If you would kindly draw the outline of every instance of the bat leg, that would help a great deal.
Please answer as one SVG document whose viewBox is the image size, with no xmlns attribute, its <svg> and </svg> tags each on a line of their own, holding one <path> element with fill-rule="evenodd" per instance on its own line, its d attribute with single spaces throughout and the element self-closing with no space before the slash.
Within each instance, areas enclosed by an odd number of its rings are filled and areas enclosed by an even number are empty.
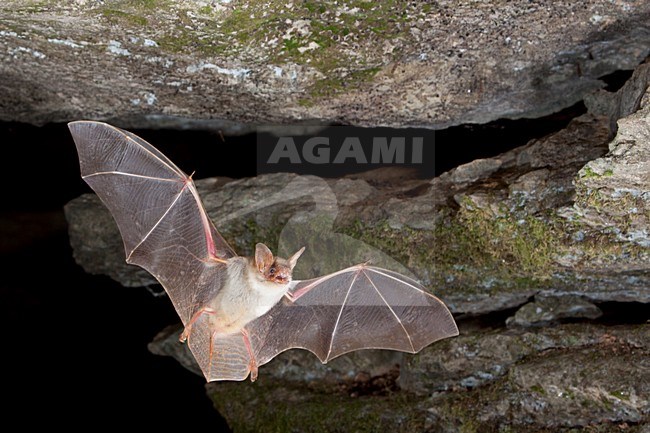
<svg viewBox="0 0 650 433">
<path fill-rule="evenodd" d="M 215 330 L 216 331 L 214 331 L 210 333 L 209 346 L 209 360 L 208 367 L 211 374 L 212 369 L 212 365 L 214 350 L 214 336 L 219 332 Z"/>
<path fill-rule="evenodd" d="M 258 368 L 257 364 L 250 342 L 248 331 L 245 328 L 241 330 L 246 348 L 248 352 L 250 360 L 249 363 L 249 368 L 252 382 L 256 381 L 258 376 Z"/>
<path fill-rule="evenodd" d="M 194 323 L 204 314 L 212 315 L 216 314 L 215 310 L 208 307 L 203 307 L 196 312 L 185 327 L 184 330 L 179 339 L 180 342 L 186 342 L 190 337 Z M 212 334 L 211 337 L 212 340 Z"/>
</svg>

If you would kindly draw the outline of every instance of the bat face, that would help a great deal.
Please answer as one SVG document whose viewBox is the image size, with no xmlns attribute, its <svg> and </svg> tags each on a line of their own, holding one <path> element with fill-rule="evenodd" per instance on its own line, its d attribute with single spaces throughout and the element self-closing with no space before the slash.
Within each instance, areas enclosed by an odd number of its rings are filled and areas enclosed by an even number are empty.
<svg viewBox="0 0 650 433">
<path fill-rule="evenodd" d="M 258 263 L 258 269 L 263 278 L 267 281 L 279 284 L 287 284 L 291 282 L 292 278 L 292 271 L 296 264 L 298 259 L 305 249 L 304 247 L 297 251 L 293 256 L 288 259 L 277 257 L 273 258 L 272 254 L 264 244 L 259 244 L 256 248 L 256 263 Z M 261 256 L 258 260 L 258 253 Z"/>
<path fill-rule="evenodd" d="M 270 281 L 280 284 L 286 284 L 290 282 L 292 277 L 292 269 L 288 266 L 284 264 L 279 260 L 276 259 L 273 265 L 270 266 L 264 275 L 264 278 Z"/>
<path fill-rule="evenodd" d="M 254 258 L 239 257 L 218 232 L 205 211 L 192 179 L 153 146 L 135 135 L 104 123 L 81 121 L 68 124 L 78 151 L 82 176 L 112 213 L 123 239 L 127 261 L 148 270 L 163 286 L 185 326 L 180 341 L 186 341 L 207 380 L 255 380 L 259 367 L 287 349 L 300 348 L 309 350 L 324 362 L 351 351 L 368 348 L 396 350 L 413 353 L 438 340 L 459 334 L 455 321 L 444 303 L 416 281 L 399 273 L 366 265 L 358 265 L 310 280 L 292 280 L 292 272 L 304 247 L 287 259 L 274 257 L 269 248 L 261 243 L 256 245 Z"/>
</svg>

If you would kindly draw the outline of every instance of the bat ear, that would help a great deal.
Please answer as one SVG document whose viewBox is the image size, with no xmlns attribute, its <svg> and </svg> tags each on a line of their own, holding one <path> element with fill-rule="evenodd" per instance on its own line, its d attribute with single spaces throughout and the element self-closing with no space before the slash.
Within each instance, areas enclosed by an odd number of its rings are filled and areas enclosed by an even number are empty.
<svg viewBox="0 0 650 433">
<path fill-rule="evenodd" d="M 273 255 L 269 248 L 265 244 L 261 243 L 257 243 L 255 251 L 255 263 L 259 271 L 261 272 L 273 265 L 274 259 Z"/>
<path fill-rule="evenodd" d="M 305 247 L 303 247 L 299 250 L 293 255 L 288 259 L 289 265 L 290 263 L 290 268 L 293 270 L 297 262 L 297 261 L 304 251 L 305 249 Z"/>
</svg>

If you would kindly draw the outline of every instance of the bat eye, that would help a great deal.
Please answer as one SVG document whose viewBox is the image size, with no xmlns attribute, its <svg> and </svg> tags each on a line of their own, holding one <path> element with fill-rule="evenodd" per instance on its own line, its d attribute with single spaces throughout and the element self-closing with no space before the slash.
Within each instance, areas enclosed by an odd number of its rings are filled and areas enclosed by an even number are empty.
<svg viewBox="0 0 650 433">
<path fill-rule="evenodd" d="M 274 275 L 276 273 L 276 269 L 275 267 L 271 267 L 269 270 L 269 274 L 272 275 Z"/>
</svg>

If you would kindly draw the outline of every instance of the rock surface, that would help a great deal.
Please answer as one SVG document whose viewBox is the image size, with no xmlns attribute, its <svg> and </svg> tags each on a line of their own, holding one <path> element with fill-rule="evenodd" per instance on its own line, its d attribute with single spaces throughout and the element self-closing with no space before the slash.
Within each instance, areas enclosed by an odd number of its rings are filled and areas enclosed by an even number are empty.
<svg viewBox="0 0 650 433">
<path fill-rule="evenodd" d="M 308 246 L 296 270 L 299 278 L 325 273 L 370 258 L 379 265 L 413 274 L 447 303 L 459 320 L 461 336 L 432 345 L 415 356 L 389 352 L 363 351 L 321 365 L 315 356 L 299 350 L 288 351 L 260 369 L 259 382 L 208 384 L 208 393 L 235 431 L 279 430 L 284 431 L 428 431 L 432 432 L 481 431 L 567 432 L 585 429 L 601 432 L 644 431 L 650 426 L 649 345 L 648 308 L 650 300 L 650 250 L 648 246 L 648 136 L 650 64 L 643 64 L 619 93 L 593 95 L 593 111 L 575 119 L 563 130 L 493 158 L 471 162 L 431 180 L 406 178 L 397 183 L 382 182 L 383 171 L 331 180 L 288 174 L 275 174 L 226 182 L 207 179 L 196 183 L 208 211 L 223 234 L 240 254 L 250 254 L 255 241 L 264 241 L 282 254 Z M 85 195 L 65 207 L 76 258 L 90 272 L 107 273 L 127 285 L 150 284 L 150 280 L 119 263 L 123 254 L 117 232 L 97 199 Z M 173 355 L 190 369 L 195 369 L 185 347 L 176 343 L 179 329 L 166 330 L 150 347 L 156 353 Z M 611 129 L 617 113 L 625 116 Z M 96 257 L 109 256 L 105 264 Z"/>
<path fill-rule="evenodd" d="M 650 415 L 650 384 L 646 379 L 650 371 L 650 326 L 568 324 L 517 332 L 500 329 L 489 332 L 477 332 L 462 328 L 458 338 L 441 342 L 414 356 L 403 356 L 390 352 L 374 352 L 343 357 L 322 366 L 313 355 L 302 351 L 290 351 L 282 354 L 272 363 L 260 368 L 260 377 L 256 383 L 210 383 L 207 388 L 217 407 L 236 432 L 273 431 L 320 432 L 341 431 L 449 432 L 468 431 L 573 432 L 582 427 L 600 432 L 643 431 Z M 153 344 L 158 353 L 171 353 L 189 368 L 195 368 L 190 357 L 181 355 L 177 342 L 180 330 L 168 332 Z"/>
<path fill-rule="evenodd" d="M 124 127 L 155 127 L 216 128 L 232 134 L 250 131 L 256 125 L 268 123 L 288 124 L 306 121 L 333 122 L 364 126 L 423 126 L 434 128 L 506 118 L 536 118 L 572 105 L 605 84 L 598 78 L 616 71 L 633 69 L 648 55 L 650 44 L 650 4 L 645 0 L 530 3 L 524 0 L 509 2 L 374 2 L 351 0 L 340 2 L 303 2 L 234 0 L 226 2 L 187 0 L 172 2 L 161 0 L 100 2 L 87 0 L 41 1 L 5 0 L 0 7 L 0 120 L 40 124 L 85 118 L 108 119 Z"/>
<path fill-rule="evenodd" d="M 602 316 L 602 311 L 594 304 L 576 296 L 568 296 L 560 297 L 536 297 L 535 301 L 526 304 L 519 309 L 514 316 L 508 318 L 506 322 L 507 326 L 521 326 L 525 327 L 534 326 L 545 326 L 569 318 L 577 318 L 596 319 Z"/>
</svg>

